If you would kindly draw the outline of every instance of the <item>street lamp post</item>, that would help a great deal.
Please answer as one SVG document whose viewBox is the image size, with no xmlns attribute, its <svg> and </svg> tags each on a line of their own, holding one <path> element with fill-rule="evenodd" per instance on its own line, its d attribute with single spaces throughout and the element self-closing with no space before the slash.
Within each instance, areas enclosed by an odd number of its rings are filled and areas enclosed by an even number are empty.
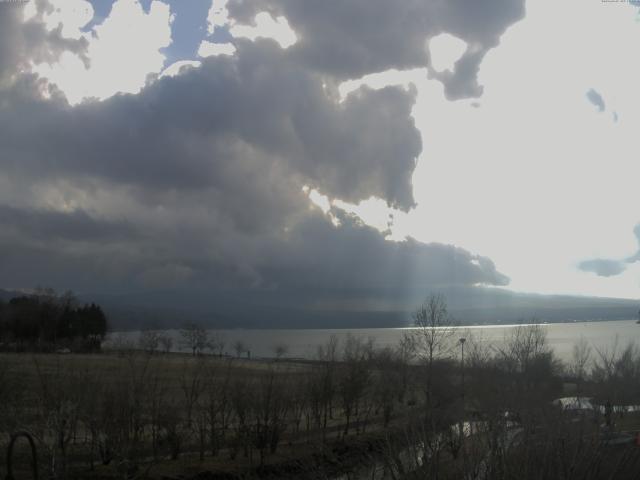
<svg viewBox="0 0 640 480">
<path fill-rule="evenodd" d="M 461 346 L 461 379 L 462 391 L 463 409 L 464 407 L 464 398 L 465 394 L 464 385 L 465 378 L 464 361 L 464 345 L 467 339 L 463 337 L 459 339 L 459 342 Z"/>
<path fill-rule="evenodd" d="M 464 345 L 466 341 L 466 338 L 462 337 L 458 340 L 461 346 L 461 388 L 462 392 L 461 397 L 462 402 L 461 408 L 460 433 L 460 440 L 462 445 L 464 434 L 463 432 L 464 428 L 465 401 L 465 388 L 464 383 L 465 379 L 464 362 Z"/>
</svg>

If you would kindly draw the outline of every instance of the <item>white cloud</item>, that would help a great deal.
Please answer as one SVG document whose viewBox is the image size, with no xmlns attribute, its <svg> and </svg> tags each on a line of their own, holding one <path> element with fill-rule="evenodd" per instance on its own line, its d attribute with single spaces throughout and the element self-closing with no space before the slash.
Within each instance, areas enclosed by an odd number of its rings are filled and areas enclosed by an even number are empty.
<svg viewBox="0 0 640 480">
<path fill-rule="evenodd" d="M 208 27 L 208 33 L 213 34 L 216 28 L 223 27 L 227 26 L 229 22 L 229 13 L 227 7 L 228 0 L 212 0 L 212 4 L 209 10 L 207 19 Z"/>
<path fill-rule="evenodd" d="M 430 54 L 430 64 L 437 72 L 441 72 L 448 70 L 453 72 L 455 63 L 464 53 L 467 48 L 466 42 L 448 33 L 443 33 L 432 38 L 428 41 L 428 45 Z"/>
<path fill-rule="evenodd" d="M 322 194 L 316 189 L 312 189 L 306 185 L 301 189 L 308 197 L 311 204 L 311 208 L 317 207 L 330 219 L 333 225 L 337 227 L 340 226 L 340 221 L 331 211 L 334 204 L 329 198 L 328 196 Z"/>
<path fill-rule="evenodd" d="M 205 57 L 223 55 L 232 55 L 235 53 L 236 49 L 234 45 L 230 43 L 215 43 L 211 42 L 204 40 L 206 41 L 202 41 L 198 49 L 198 56 L 205 58 Z"/>
<path fill-rule="evenodd" d="M 212 34 L 219 28 L 228 28 L 230 34 L 236 38 L 246 38 L 254 41 L 259 38 L 272 38 L 283 48 L 288 48 L 296 43 L 297 39 L 295 32 L 290 27 L 287 18 L 281 15 L 274 19 L 269 12 L 260 12 L 255 16 L 253 25 L 240 24 L 231 19 L 227 8 L 228 0 L 212 0 L 212 4 L 209 10 L 207 19 L 208 33 Z M 221 55 L 231 55 L 235 52 L 235 48 L 231 43 L 219 44 L 203 41 L 198 52 L 200 56 Z"/>
<path fill-rule="evenodd" d="M 94 11 L 91 3 L 85 0 L 48 0 L 53 9 L 44 18 L 47 29 L 52 30 L 62 24 L 62 33 L 63 37 L 79 39 L 83 34 L 80 29 L 92 20 L 94 15 Z M 34 16 L 36 12 L 35 2 L 29 2 L 25 8 L 25 19 Z"/>
<path fill-rule="evenodd" d="M 303 187 L 303 192 L 307 194 L 312 204 L 320 208 L 325 214 L 329 213 L 331 207 L 331 203 L 329 199 L 326 195 L 323 195 L 315 189 L 309 189 L 307 186 Z"/>
<path fill-rule="evenodd" d="M 340 200 L 336 200 L 332 203 L 337 207 L 347 212 L 357 215 L 364 223 L 377 229 L 377 230 L 386 234 L 390 231 L 393 225 L 393 221 L 396 211 L 388 207 L 384 201 L 373 197 L 363 201 L 356 205 L 347 203 Z M 386 237 L 390 240 L 401 240 L 404 238 Z"/>
<path fill-rule="evenodd" d="M 86 97 L 94 97 L 102 100 L 119 92 L 128 93 L 137 93 L 145 84 L 149 74 L 159 73 L 163 68 L 165 57 L 159 50 L 171 44 L 171 23 L 172 19 L 168 5 L 157 0 L 152 2 L 148 14 L 137 0 L 117 0 L 113 5 L 110 16 L 102 23 L 94 28 L 94 35 L 84 34 L 89 42 L 88 53 L 91 66 L 87 69 L 78 56 L 68 53 L 63 54 L 58 63 L 52 65 L 44 64 L 35 65 L 33 69 L 42 76 L 57 84 L 66 95 L 70 103 L 76 104 Z M 60 3 L 58 12 L 53 14 L 76 26 L 87 18 L 78 13 L 79 8 L 75 1 L 69 4 Z"/>
<path fill-rule="evenodd" d="M 338 87 L 341 103 L 351 93 L 364 86 L 375 89 L 380 89 L 390 85 L 397 85 L 402 86 L 406 89 L 415 84 L 415 80 L 427 75 L 425 69 L 420 69 L 401 71 L 393 69 L 382 72 L 367 75 L 361 78 L 349 80 L 341 83 Z"/>
<path fill-rule="evenodd" d="M 255 25 L 232 24 L 229 30 L 233 37 L 240 38 L 247 38 L 254 41 L 258 38 L 269 38 L 273 39 L 283 48 L 288 48 L 296 43 L 297 39 L 295 32 L 291 28 L 287 20 L 284 16 L 279 16 L 275 19 L 267 12 L 262 12 L 257 14 L 254 21 Z"/>
<path fill-rule="evenodd" d="M 159 77 L 160 78 L 167 76 L 172 77 L 180 74 L 184 70 L 182 69 L 196 68 L 200 66 L 202 62 L 198 61 L 183 60 L 175 62 L 162 71 Z"/>
</svg>

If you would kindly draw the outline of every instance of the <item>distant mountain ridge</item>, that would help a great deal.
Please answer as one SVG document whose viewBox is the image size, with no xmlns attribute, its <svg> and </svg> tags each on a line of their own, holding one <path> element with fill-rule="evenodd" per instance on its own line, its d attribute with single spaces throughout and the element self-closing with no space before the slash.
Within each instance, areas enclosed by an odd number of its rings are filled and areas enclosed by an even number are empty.
<svg viewBox="0 0 640 480">
<path fill-rule="evenodd" d="M 282 328 L 366 328 L 403 327 L 412 325 L 411 313 L 428 294 L 416 289 L 407 293 L 401 302 L 388 300 L 398 296 L 398 292 L 332 292 L 312 297 L 298 292 L 180 291 L 150 291 L 122 294 L 78 293 L 78 300 L 83 303 L 95 302 L 104 308 L 112 330 L 133 330 L 143 328 L 177 328 L 191 321 L 213 328 L 255 328 L 259 329 Z M 637 319 L 640 300 L 518 293 L 503 289 L 475 287 L 459 287 L 438 290 L 445 296 L 450 314 L 455 321 L 463 325 L 486 324 L 507 324 L 531 321 L 554 322 Z M 24 291 L 0 289 L 0 300 L 7 301 L 14 297 L 24 295 Z M 342 304 L 334 300 L 342 295 L 347 299 L 360 298 L 361 305 L 355 307 L 346 301 Z"/>
<path fill-rule="evenodd" d="M 214 292 L 198 291 L 176 292 L 155 291 L 117 295 L 92 294 L 80 295 L 81 302 L 93 301 L 103 306 L 114 329 L 161 328 L 174 328 L 189 322 L 197 322 L 207 326 L 222 328 L 347 328 L 403 327 L 412 325 L 411 313 L 428 294 L 417 291 L 408 292 L 402 304 L 390 302 L 386 308 L 368 307 L 373 300 L 363 297 L 361 308 L 348 307 L 323 302 L 323 298 L 306 298 L 293 292 Z M 640 300 L 556 295 L 525 294 L 502 289 L 476 287 L 464 288 L 459 287 L 439 290 L 446 298 L 451 316 L 461 324 L 504 324 L 526 322 L 534 318 L 542 322 L 557 322 L 636 319 Z M 384 305 L 385 295 L 395 297 L 387 292 L 378 292 L 377 300 Z M 353 291 L 344 296 L 349 297 Z"/>
</svg>

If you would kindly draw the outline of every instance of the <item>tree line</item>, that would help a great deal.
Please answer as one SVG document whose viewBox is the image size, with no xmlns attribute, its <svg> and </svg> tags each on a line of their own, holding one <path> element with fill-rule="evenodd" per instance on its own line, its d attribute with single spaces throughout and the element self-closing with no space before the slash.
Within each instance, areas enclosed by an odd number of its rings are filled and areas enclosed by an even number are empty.
<svg viewBox="0 0 640 480">
<path fill-rule="evenodd" d="M 17 296 L 6 302 L 0 301 L 0 344 L 4 350 L 23 351 L 50 351 L 64 349 L 71 351 L 98 351 L 108 329 L 107 317 L 100 306 L 93 303 L 81 305 L 71 291 L 60 295 L 51 289 L 37 289 L 34 293 Z"/>
</svg>

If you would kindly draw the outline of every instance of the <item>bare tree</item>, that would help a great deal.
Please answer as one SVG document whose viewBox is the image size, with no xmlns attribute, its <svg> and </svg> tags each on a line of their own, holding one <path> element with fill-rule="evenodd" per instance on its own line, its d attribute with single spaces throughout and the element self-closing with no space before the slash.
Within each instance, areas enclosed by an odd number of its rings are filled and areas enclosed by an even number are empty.
<svg viewBox="0 0 640 480">
<path fill-rule="evenodd" d="M 241 340 L 237 340 L 234 344 L 234 351 L 236 352 L 236 356 L 239 358 L 246 350 L 247 352 L 247 347 L 243 341 Z"/>
<path fill-rule="evenodd" d="M 300 431 L 300 424 L 305 413 L 307 414 L 307 418 L 309 418 L 309 392 L 307 383 L 309 380 L 309 376 L 305 375 L 305 379 L 300 379 L 303 381 L 291 381 L 289 385 L 291 390 L 289 394 L 291 401 L 291 417 L 292 421 L 295 426 L 295 432 L 297 435 Z"/>
<path fill-rule="evenodd" d="M 470 368 L 480 368 L 491 363 L 493 351 L 490 345 L 484 337 L 481 331 L 478 335 L 470 330 L 465 330 L 459 337 L 465 339 L 465 356 L 464 361 L 466 366 Z"/>
<path fill-rule="evenodd" d="M 124 332 L 119 332 L 116 334 L 114 334 L 109 337 L 104 347 L 105 349 L 117 352 L 122 356 L 127 352 L 129 352 L 135 349 L 135 344 L 133 340 Z"/>
<path fill-rule="evenodd" d="M 594 377 L 599 380 L 609 380 L 615 376 L 615 367 L 618 355 L 619 338 L 617 334 L 611 347 L 596 348 L 597 357 L 594 360 Z"/>
<path fill-rule="evenodd" d="M 447 305 L 444 296 L 438 294 L 436 295 L 431 295 L 413 314 L 416 337 L 416 345 L 420 353 L 425 356 L 429 365 L 432 365 L 435 358 L 439 356 L 447 354 L 451 348 L 451 344 L 450 340 L 454 333 L 453 327 L 453 322 L 448 313 Z"/>
<path fill-rule="evenodd" d="M 503 345 L 497 349 L 497 361 L 500 365 L 500 369 L 510 381 L 502 396 L 509 397 L 512 411 L 518 411 L 520 415 L 534 415 L 541 403 L 551 395 L 559 393 L 561 387 L 557 374 L 560 369 L 560 365 L 547 341 L 547 333 L 544 326 L 534 323 L 529 325 L 521 325 L 511 330 L 510 335 L 506 337 Z"/>
<path fill-rule="evenodd" d="M 377 352 L 374 360 L 375 366 L 375 371 L 372 375 L 372 393 L 376 405 L 376 409 L 382 411 L 383 421 L 384 427 L 387 427 L 391 419 L 396 401 L 403 402 L 404 396 L 401 389 L 406 388 L 407 375 L 403 373 L 406 369 L 400 353 L 401 349 L 393 350 L 390 348 L 386 348 Z"/>
<path fill-rule="evenodd" d="M 210 349 L 212 353 L 220 357 L 223 355 L 224 349 L 226 342 L 224 337 L 221 333 L 217 332 L 213 332 L 210 337 L 208 344 L 208 348 Z"/>
<path fill-rule="evenodd" d="M 144 351 L 149 354 L 154 354 L 158 350 L 160 343 L 160 335 L 157 331 L 153 330 L 144 330 L 140 332 L 138 339 L 138 346 Z"/>
<path fill-rule="evenodd" d="M 452 347 L 451 340 L 455 332 L 452 327 L 453 323 L 449 315 L 445 298 L 440 293 L 429 297 L 413 314 L 415 329 L 415 342 L 418 353 L 425 359 L 427 366 L 427 406 L 431 407 L 433 380 L 433 372 L 434 360 L 447 355 Z"/>
<path fill-rule="evenodd" d="M 193 411 L 199 399 L 203 392 L 205 385 L 205 375 L 206 373 L 204 360 L 195 360 L 195 363 L 189 362 L 185 362 L 181 370 L 182 374 L 180 381 L 180 385 L 183 395 L 183 410 L 185 414 L 187 428 L 191 429 L 193 421 Z"/>
<path fill-rule="evenodd" d="M 317 372 L 318 378 L 310 385 L 311 391 L 312 405 L 315 411 L 314 414 L 318 425 L 322 431 L 322 438 L 323 444 L 326 440 L 328 421 L 332 416 L 333 399 L 336 391 L 336 375 L 338 342 L 338 338 L 333 334 L 326 343 L 318 347 L 317 357 L 320 362 L 320 366 Z"/>
<path fill-rule="evenodd" d="M 209 439 L 209 447 L 212 456 L 215 456 L 225 440 L 227 432 L 230 426 L 231 418 L 233 411 L 231 407 L 231 384 L 234 372 L 231 367 L 231 362 L 227 361 L 222 375 L 217 375 L 216 363 L 210 364 L 205 386 L 203 398 L 203 405 Z"/>
<path fill-rule="evenodd" d="M 402 337 L 396 348 L 395 355 L 397 359 L 399 374 L 401 380 L 397 392 L 398 402 L 404 403 L 409 385 L 410 364 L 415 359 L 416 353 L 416 336 L 405 332 Z"/>
<path fill-rule="evenodd" d="M 592 377 L 598 389 L 598 398 L 601 402 L 608 401 L 612 402 L 614 406 L 619 406 L 624 403 L 635 403 L 639 400 L 637 392 L 637 386 L 640 382 L 640 350 L 634 342 L 629 342 L 623 349 L 619 349 L 619 340 L 617 336 L 611 348 L 596 349 L 597 354 L 593 366 Z"/>
<path fill-rule="evenodd" d="M 281 359 L 288 353 L 289 349 L 289 347 L 285 344 L 281 343 L 274 346 L 273 349 L 276 359 L 280 360 Z"/>
<path fill-rule="evenodd" d="M 346 338 L 343 351 L 343 364 L 338 382 L 339 392 L 345 419 L 344 435 L 348 435 L 353 414 L 358 415 L 361 401 L 370 380 L 370 372 L 367 363 L 367 350 L 365 342 L 360 338 L 354 336 L 349 333 Z"/>
<path fill-rule="evenodd" d="M 255 396 L 255 385 L 250 379 L 239 377 L 235 377 L 230 384 L 230 402 L 234 417 L 233 423 L 235 434 L 231 446 L 230 453 L 231 459 L 235 459 L 239 448 L 243 448 L 245 457 L 250 457 L 252 452 L 250 416 L 254 406 Z"/>
<path fill-rule="evenodd" d="M 513 368 L 522 373 L 527 371 L 531 366 L 534 361 L 544 355 L 550 354 L 551 350 L 547 342 L 547 336 L 545 328 L 538 324 L 536 319 L 533 318 L 530 325 L 520 325 L 511 331 L 510 336 L 505 339 L 505 347 L 499 350 L 504 359 L 512 363 Z"/>
<path fill-rule="evenodd" d="M 163 416 L 167 408 L 168 386 L 162 383 L 157 371 L 148 383 L 149 402 L 146 407 L 148 416 L 152 453 L 155 461 L 159 459 L 160 448 L 163 441 L 163 430 L 162 426 Z"/>
<path fill-rule="evenodd" d="M 579 398 L 582 393 L 582 384 L 587 373 L 587 366 L 590 360 L 591 360 L 592 348 L 582 335 L 579 340 L 573 345 L 571 362 L 569 368 L 571 374 L 575 377 L 577 390 L 576 393 Z"/>
<path fill-rule="evenodd" d="M 206 377 L 207 373 L 205 358 L 201 357 L 190 362 L 185 362 L 182 369 L 182 376 L 180 380 L 180 386 L 183 394 L 181 406 L 181 411 L 184 412 L 183 427 L 180 432 L 176 430 L 176 434 L 186 436 L 195 432 L 199 440 L 199 451 L 201 460 L 204 456 L 206 438 L 206 413 L 202 406 L 201 400 L 206 388 Z"/>
<path fill-rule="evenodd" d="M 164 353 L 169 353 L 171 350 L 173 346 L 173 338 L 167 334 L 166 333 L 159 336 L 159 343 Z"/>
<path fill-rule="evenodd" d="M 252 418 L 253 444 L 258 449 L 260 456 L 260 464 L 264 464 L 265 454 L 267 449 L 273 454 L 276 450 L 286 426 L 286 417 L 290 404 L 287 393 L 291 390 L 286 382 L 287 378 L 283 372 L 276 372 L 274 368 L 270 367 L 253 386 L 253 394 L 255 398 L 251 410 Z"/>
<path fill-rule="evenodd" d="M 37 420 L 36 424 L 37 428 L 36 433 L 42 444 L 46 446 L 49 454 L 49 467 L 51 476 L 66 478 L 68 466 L 69 448 L 74 436 L 81 414 L 80 406 L 83 404 L 86 391 L 85 372 L 68 371 L 58 360 L 53 371 L 46 371 L 35 356 L 33 360 L 37 374 L 38 387 L 36 390 L 37 406 L 36 412 Z"/>
<path fill-rule="evenodd" d="M 184 326 L 181 331 L 182 341 L 183 346 L 191 350 L 194 356 L 202 353 L 203 349 L 207 346 L 207 337 L 208 339 L 207 331 L 200 325 L 193 323 L 189 323 Z"/>
</svg>

